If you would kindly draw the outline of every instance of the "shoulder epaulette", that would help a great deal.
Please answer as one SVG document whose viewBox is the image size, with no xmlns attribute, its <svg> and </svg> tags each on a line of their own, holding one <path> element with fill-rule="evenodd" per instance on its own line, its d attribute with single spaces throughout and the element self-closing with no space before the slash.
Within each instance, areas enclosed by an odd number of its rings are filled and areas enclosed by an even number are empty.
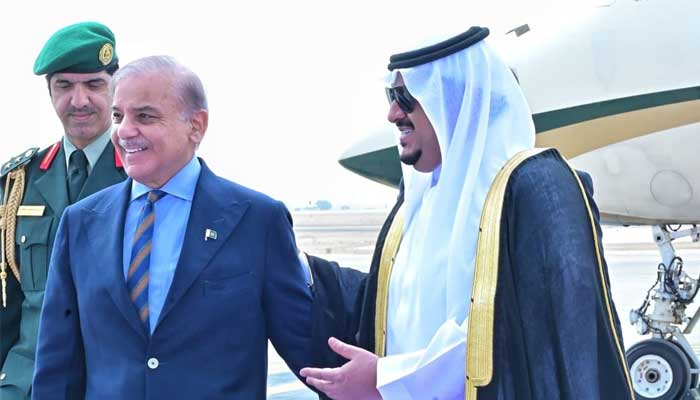
<svg viewBox="0 0 700 400">
<path fill-rule="evenodd" d="M 28 163 L 38 153 L 39 149 L 38 147 L 34 147 L 27 150 L 21 154 L 17 156 L 10 159 L 10 160 L 3 164 L 0 170 L 0 177 L 4 177 L 8 173 L 17 168 Z"/>
</svg>

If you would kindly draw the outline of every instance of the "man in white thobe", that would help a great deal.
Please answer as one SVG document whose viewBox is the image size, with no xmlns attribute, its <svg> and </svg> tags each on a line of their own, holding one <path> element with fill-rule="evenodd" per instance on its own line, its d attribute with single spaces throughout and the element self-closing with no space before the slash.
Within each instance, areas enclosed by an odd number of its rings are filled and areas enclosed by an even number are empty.
<svg viewBox="0 0 700 400">
<path fill-rule="evenodd" d="M 587 175 L 578 176 L 554 150 L 534 151 L 535 132 L 529 108 L 512 72 L 482 40 L 489 32 L 477 27 L 433 46 L 391 56 L 387 93 L 390 104 L 388 120 L 398 127 L 404 178 L 403 206 L 395 209 L 379 237 L 380 255 L 367 278 L 356 334 L 347 339 L 358 347 L 333 338 L 327 342 L 332 350 L 350 362 L 333 369 L 304 368 L 301 372 L 307 382 L 334 399 L 465 399 L 530 399 L 633 398 L 619 332 L 619 325 L 609 294 L 607 274 L 600 247 L 597 215 Z M 501 257 L 485 268 L 492 273 L 493 296 L 483 295 L 484 274 L 476 268 L 483 253 L 479 241 L 488 204 L 501 204 L 503 212 L 490 219 L 501 229 L 494 252 Z M 486 378 L 471 376 L 474 354 L 487 355 Z M 475 346 L 468 339 L 471 334 L 483 334 L 485 325 L 493 328 L 488 340 Z M 491 325 L 480 323 L 483 302 L 490 304 Z M 503 197 L 500 201 L 488 201 L 498 186 L 502 188 Z"/>
</svg>

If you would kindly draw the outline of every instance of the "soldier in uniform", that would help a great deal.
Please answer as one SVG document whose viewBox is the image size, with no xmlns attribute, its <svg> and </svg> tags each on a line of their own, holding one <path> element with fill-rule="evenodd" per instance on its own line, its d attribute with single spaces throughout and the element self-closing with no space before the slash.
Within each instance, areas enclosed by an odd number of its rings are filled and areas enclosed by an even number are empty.
<svg viewBox="0 0 700 400">
<path fill-rule="evenodd" d="M 110 140 L 111 116 L 111 96 L 108 88 L 111 76 L 118 68 L 114 34 L 103 24 L 92 22 L 84 22 L 68 26 L 58 31 L 49 38 L 35 61 L 34 70 L 35 75 L 45 75 L 51 100 L 64 129 L 64 135 L 59 141 L 45 149 L 31 148 L 1 165 L 0 188 L 1 267 L 2 301 L 0 308 L 0 396 L 3 400 L 26 399 L 30 397 L 39 321 L 52 246 L 61 215 L 67 206 L 108 186 L 124 180 L 126 176 L 119 158 Z"/>
</svg>

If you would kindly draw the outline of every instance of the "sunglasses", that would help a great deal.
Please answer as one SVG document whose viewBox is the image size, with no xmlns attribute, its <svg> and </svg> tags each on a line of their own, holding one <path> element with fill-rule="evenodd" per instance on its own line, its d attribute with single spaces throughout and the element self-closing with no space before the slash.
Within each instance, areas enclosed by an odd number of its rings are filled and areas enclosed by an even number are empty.
<svg viewBox="0 0 700 400">
<path fill-rule="evenodd" d="M 395 100 L 401 110 L 406 113 L 411 113 L 413 110 L 416 102 L 415 98 L 411 95 L 405 86 L 398 86 L 396 87 L 389 87 L 385 88 L 386 95 L 389 102 L 391 105 Z"/>
</svg>

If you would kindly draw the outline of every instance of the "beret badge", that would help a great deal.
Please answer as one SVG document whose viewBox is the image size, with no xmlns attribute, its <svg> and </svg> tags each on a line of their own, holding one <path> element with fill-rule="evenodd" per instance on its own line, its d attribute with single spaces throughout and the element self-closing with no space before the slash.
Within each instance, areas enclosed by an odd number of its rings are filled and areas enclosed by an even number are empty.
<svg viewBox="0 0 700 400">
<path fill-rule="evenodd" d="M 105 43 L 101 48 L 99 52 L 99 58 L 100 62 L 104 65 L 108 65 L 112 60 L 114 52 L 113 47 L 110 43 Z"/>
</svg>

